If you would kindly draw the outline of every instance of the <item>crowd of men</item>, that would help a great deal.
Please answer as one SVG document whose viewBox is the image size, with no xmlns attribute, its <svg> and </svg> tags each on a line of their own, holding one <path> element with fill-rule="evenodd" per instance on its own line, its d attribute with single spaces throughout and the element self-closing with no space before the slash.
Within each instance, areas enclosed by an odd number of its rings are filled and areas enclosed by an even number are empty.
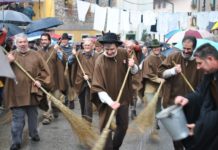
<svg viewBox="0 0 218 150">
<path fill-rule="evenodd" d="M 144 105 L 150 102 L 157 90 L 160 84 L 165 83 L 159 96 L 157 107 L 157 113 L 163 108 L 176 104 L 184 106 L 184 109 L 190 131 L 190 136 L 184 140 L 178 141 L 173 141 L 175 150 L 189 149 L 187 150 L 215 150 L 218 145 L 218 131 L 217 127 L 218 103 L 218 83 L 217 79 L 218 75 L 218 50 L 210 44 L 205 44 L 199 47 L 194 54 L 197 43 L 196 37 L 190 36 L 185 36 L 182 42 L 183 46 L 183 50 L 175 50 L 167 57 L 162 55 L 161 43 L 155 39 L 150 42 L 149 45 L 141 47 L 135 40 L 120 41 L 116 34 L 108 32 L 104 34 L 96 41 L 91 38 L 87 38 L 83 40 L 81 49 L 78 49 L 68 43 L 70 38 L 67 33 L 64 33 L 57 45 L 51 45 L 51 38 L 49 33 L 42 33 L 40 40 L 40 45 L 37 50 L 30 49 L 28 43 L 27 36 L 22 33 L 15 36 L 14 41 L 16 48 L 7 55 L 16 76 L 17 83 L 10 79 L 1 80 L 0 88 L 4 86 L 3 104 L 12 110 L 12 122 L 11 131 L 12 141 L 11 150 L 17 150 L 21 148 L 22 144 L 22 135 L 25 122 L 25 115 L 28 115 L 29 135 L 33 141 L 38 142 L 40 139 L 37 129 L 37 124 L 38 114 L 37 107 L 42 100 L 48 98 L 39 88 L 42 86 L 67 106 L 72 109 L 74 108 L 74 101 L 78 96 L 81 112 L 81 116 L 91 124 L 93 112 L 93 104 L 96 106 L 99 113 L 99 128 L 102 132 L 106 124 L 113 109 L 116 110 L 115 120 L 116 124 L 116 129 L 109 134 L 104 149 L 107 150 L 118 150 L 121 146 L 128 128 L 129 116 L 129 109 L 133 120 L 137 115 L 136 104 L 139 96 L 145 100 Z M 59 110 L 49 101 L 49 108 L 44 111 L 42 124 L 46 125 L 50 124 L 58 116 Z M 18 67 L 14 62 L 15 60 L 36 80 L 33 83 Z M 121 88 L 123 82 L 126 82 L 119 103 L 116 99 Z M 156 119 L 156 126 L 151 134 L 158 137 L 158 133 L 159 125 Z M 194 92 L 187 84 L 184 80 L 181 74 L 185 75 L 194 90 Z M 129 68 L 130 72 L 126 81 L 123 80 Z"/>
</svg>

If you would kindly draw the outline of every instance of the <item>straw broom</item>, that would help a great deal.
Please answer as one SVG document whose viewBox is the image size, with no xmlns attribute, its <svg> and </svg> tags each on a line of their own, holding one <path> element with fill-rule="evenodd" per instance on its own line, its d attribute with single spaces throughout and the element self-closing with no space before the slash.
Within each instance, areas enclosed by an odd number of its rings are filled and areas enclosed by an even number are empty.
<svg viewBox="0 0 218 150">
<path fill-rule="evenodd" d="M 61 111 L 65 117 L 69 122 L 72 128 L 72 129 L 79 138 L 79 140 L 85 144 L 86 145 L 90 147 L 92 147 L 97 139 L 98 138 L 98 134 L 95 132 L 93 130 L 90 126 L 89 123 L 80 117 L 79 117 L 73 112 L 60 102 L 60 100 L 56 99 L 53 95 L 47 92 L 43 87 L 39 87 L 48 97 L 54 104 L 60 111 L 61 109 Z M 14 63 L 30 78 L 34 83 L 36 80 L 15 60 Z M 3 49 L 6 53 L 8 52 Z"/>
<path fill-rule="evenodd" d="M 192 86 L 186 77 L 181 71 L 180 73 L 182 76 L 184 80 L 192 91 L 193 92 L 195 92 L 194 88 Z M 175 61 L 172 61 L 174 65 L 176 65 Z"/>
<path fill-rule="evenodd" d="M 116 110 L 112 110 L 111 114 L 110 115 L 109 119 L 100 137 L 93 148 L 91 149 L 94 150 L 103 150 L 106 142 L 106 140 L 109 134 L 110 130 L 111 129 L 109 129 L 114 117 Z M 116 102 L 119 102 L 124 88 L 128 75 L 129 75 L 130 67 L 128 67 L 128 69 L 126 73 L 125 77 L 120 90 L 118 96 L 116 100 Z"/>
<path fill-rule="evenodd" d="M 148 103 L 147 107 L 144 108 L 136 118 L 137 119 L 133 120 L 132 124 L 135 124 L 138 128 L 141 133 L 143 133 L 150 128 L 152 128 L 155 120 L 156 105 L 157 103 L 159 94 L 163 84 L 163 82 L 161 82 L 157 91 L 152 99 L 150 103 Z"/>
</svg>

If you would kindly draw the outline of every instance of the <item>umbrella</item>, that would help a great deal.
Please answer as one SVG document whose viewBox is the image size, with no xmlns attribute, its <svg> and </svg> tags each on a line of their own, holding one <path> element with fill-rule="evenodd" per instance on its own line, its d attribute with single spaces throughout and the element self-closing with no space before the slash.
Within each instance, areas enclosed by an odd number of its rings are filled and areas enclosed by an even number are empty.
<svg viewBox="0 0 218 150">
<path fill-rule="evenodd" d="M 187 31 L 183 31 L 175 33 L 171 38 L 167 40 L 167 43 L 178 43 L 179 41 L 183 41 L 181 40 L 185 37 L 184 36 L 188 35 L 195 36 L 197 38 L 205 38 L 215 36 L 209 32 L 205 30 L 185 30 Z"/>
<path fill-rule="evenodd" d="M 26 25 L 30 23 L 31 22 L 32 22 L 29 18 L 29 17 L 22 13 L 16 11 L 10 10 L 2 10 L 4 11 L 0 11 L 0 22 L 10 23 L 18 25 Z"/>
<path fill-rule="evenodd" d="M 51 38 L 59 40 L 61 37 L 61 35 L 54 33 L 50 33 Z"/>
<path fill-rule="evenodd" d="M 207 30 L 210 31 L 212 30 L 210 29 L 212 29 L 215 22 L 209 22 L 208 27 L 207 25 Z"/>
<path fill-rule="evenodd" d="M 9 4 L 15 2 L 32 2 L 32 0 L 1 0 L 0 2 L 0 6 L 3 5 Z"/>
<path fill-rule="evenodd" d="M 0 23 L 0 29 L 4 27 L 2 26 L 7 27 L 8 31 L 7 35 L 9 36 L 7 37 L 10 37 L 20 33 L 24 32 L 23 29 L 22 29 L 17 26 L 13 24 L 5 23 Z"/>
<path fill-rule="evenodd" d="M 39 31 L 35 32 L 32 33 L 28 34 L 27 33 L 28 41 L 33 41 L 39 39 L 40 39 L 42 33 L 45 33 L 42 31 Z"/>
<path fill-rule="evenodd" d="M 3 47 L 0 46 L 0 69 L 1 67 L 0 72 L 0 77 L 6 77 L 15 79 L 15 75 L 11 68 L 10 64 L 9 63 L 8 59 L 3 52 Z"/>
<path fill-rule="evenodd" d="M 215 22 L 211 30 L 215 30 L 218 29 L 218 22 Z"/>
<path fill-rule="evenodd" d="M 49 28 L 56 27 L 63 24 L 63 21 L 62 21 L 55 17 L 47 17 L 49 18 L 45 18 L 38 20 L 34 21 L 28 25 L 26 29 L 26 33 L 31 33 L 37 31 L 44 30 Z"/>
<path fill-rule="evenodd" d="M 212 45 L 213 46 L 218 50 L 218 43 L 216 42 L 211 41 L 206 39 L 197 39 L 197 44 L 195 50 L 198 48 L 202 45 L 208 43 Z M 182 41 L 181 41 L 175 45 L 175 47 L 181 50 L 183 49 Z"/>
<path fill-rule="evenodd" d="M 182 31 L 183 30 L 177 29 L 175 30 L 173 30 L 166 34 L 165 37 L 167 39 L 171 38 L 175 33 Z"/>
</svg>

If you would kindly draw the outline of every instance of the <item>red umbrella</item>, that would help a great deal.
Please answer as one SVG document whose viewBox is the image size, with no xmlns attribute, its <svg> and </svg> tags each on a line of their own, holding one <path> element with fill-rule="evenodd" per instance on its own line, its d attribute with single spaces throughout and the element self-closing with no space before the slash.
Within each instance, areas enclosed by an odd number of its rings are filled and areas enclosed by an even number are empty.
<svg viewBox="0 0 218 150">
<path fill-rule="evenodd" d="M 189 30 L 185 32 L 186 37 L 187 35 L 196 37 L 197 38 L 203 38 L 203 37 L 198 30 Z"/>
<path fill-rule="evenodd" d="M 61 35 L 54 33 L 50 33 L 51 38 L 56 39 L 57 39 L 57 40 L 61 38 Z"/>
</svg>

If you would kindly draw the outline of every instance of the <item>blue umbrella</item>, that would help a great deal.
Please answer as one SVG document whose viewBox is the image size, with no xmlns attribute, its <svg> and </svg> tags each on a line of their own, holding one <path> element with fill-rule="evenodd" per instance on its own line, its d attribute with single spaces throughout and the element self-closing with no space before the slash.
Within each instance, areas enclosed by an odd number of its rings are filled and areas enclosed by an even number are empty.
<svg viewBox="0 0 218 150">
<path fill-rule="evenodd" d="M 175 30 L 173 30 L 166 34 L 165 37 L 167 39 L 169 39 L 171 37 L 176 33 L 181 31 L 183 30 L 177 29 Z"/>
<path fill-rule="evenodd" d="M 206 39 L 197 39 L 197 44 L 195 50 L 201 46 L 202 45 L 208 43 L 212 45 L 213 46 L 218 50 L 218 43 L 216 42 L 211 41 Z M 177 48 L 181 50 L 183 49 L 182 41 L 178 43 L 174 46 Z"/>
<path fill-rule="evenodd" d="M 29 17 L 22 13 L 17 11 L 9 10 L 2 10 L 4 11 L 0 11 L 0 22 L 9 23 L 15 24 L 18 25 L 26 25 L 30 23 L 31 22 L 32 22 Z"/>
<path fill-rule="evenodd" d="M 26 29 L 26 33 L 31 33 L 37 31 L 44 30 L 49 28 L 56 27 L 63 24 L 63 21 L 62 21 L 55 17 L 47 17 L 49 18 L 45 18 L 38 20 L 34 21 L 28 25 Z"/>
<path fill-rule="evenodd" d="M 8 30 L 7 36 L 10 37 L 20 33 L 24 32 L 24 30 L 13 24 L 4 23 L 0 23 L 0 29 L 4 27 L 3 26 L 7 28 Z"/>
<path fill-rule="evenodd" d="M 208 27 L 207 25 L 207 30 L 210 31 L 211 31 L 211 30 L 213 27 L 215 23 L 216 22 L 209 22 Z"/>
<path fill-rule="evenodd" d="M 27 34 L 28 40 L 29 41 L 33 41 L 39 39 L 40 39 L 42 33 L 45 33 L 42 31 L 38 31 L 31 33 Z"/>
<path fill-rule="evenodd" d="M 32 0 L 1 0 L 0 2 L 0 6 L 3 5 L 5 5 L 16 2 L 32 2 Z"/>
</svg>

